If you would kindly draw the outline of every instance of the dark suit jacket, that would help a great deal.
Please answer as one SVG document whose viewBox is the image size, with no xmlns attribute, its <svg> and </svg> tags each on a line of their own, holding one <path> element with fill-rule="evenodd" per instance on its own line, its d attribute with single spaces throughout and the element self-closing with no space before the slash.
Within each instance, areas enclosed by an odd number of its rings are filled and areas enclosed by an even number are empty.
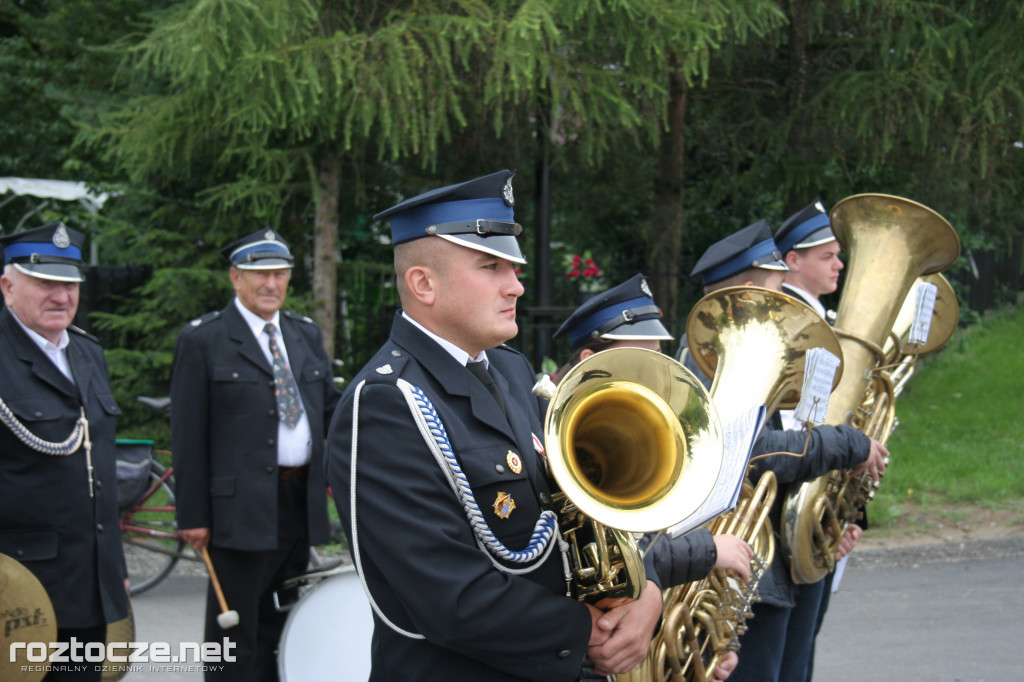
<svg viewBox="0 0 1024 682">
<path fill-rule="evenodd" d="M 478 546 L 462 507 L 424 441 L 396 382 L 400 377 L 423 391 L 434 406 L 488 525 L 501 542 L 512 551 L 524 549 L 549 493 L 543 464 L 532 438 L 542 438 L 540 402 L 530 393 L 535 378 L 526 358 L 505 346 L 486 351 L 509 412 L 508 421 L 482 383 L 434 341 L 399 315 L 387 342 L 347 388 L 330 429 L 326 467 L 338 510 L 353 546 L 350 508 L 353 429 L 358 429 L 356 465 L 357 526 L 362 572 L 374 599 L 388 619 L 405 629 L 425 635 L 425 639 L 412 639 L 396 633 L 376 617 L 372 648 L 373 680 L 573 680 L 579 674 L 592 626 L 586 607 L 567 596 L 557 549 L 536 572 L 515 576 L 497 569 Z M 492 509 L 499 493 L 509 493 L 516 504 L 508 518 L 500 519 Z M 510 451 L 522 459 L 522 473 L 515 473 L 509 463 Z M 356 387 L 362 384 L 357 424 L 353 416 Z"/>
<path fill-rule="evenodd" d="M 177 487 L 178 526 L 182 528 L 210 527 L 213 545 L 240 550 L 273 550 L 278 548 L 278 472 L 276 443 L 278 426 L 272 369 L 253 334 L 232 301 L 224 310 L 208 314 L 184 326 L 177 340 L 171 386 L 172 410 L 172 447 Z M 281 332 L 309 421 L 313 439 L 308 486 L 308 526 L 311 544 L 322 544 L 329 539 L 325 481 L 322 469 L 323 435 L 340 394 L 334 384 L 330 362 L 323 347 L 321 331 L 311 319 L 282 310 L 280 317 Z"/>
<path fill-rule="evenodd" d="M 120 412 L 111 391 L 105 359 L 99 344 L 76 328 L 69 329 L 68 357 L 75 383 L 68 380 L 19 325 L 10 309 L 0 310 L 0 396 L 21 423 L 36 436 L 48 442 L 63 442 L 71 433 L 84 405 L 91 439 L 95 497 L 90 498 L 84 447 L 68 456 L 50 456 L 27 447 L 4 425 L 0 425 L 0 552 L 21 561 L 45 586 L 60 627 L 89 627 L 122 619 L 128 614 L 124 559 L 118 528 L 115 421 Z"/>
</svg>

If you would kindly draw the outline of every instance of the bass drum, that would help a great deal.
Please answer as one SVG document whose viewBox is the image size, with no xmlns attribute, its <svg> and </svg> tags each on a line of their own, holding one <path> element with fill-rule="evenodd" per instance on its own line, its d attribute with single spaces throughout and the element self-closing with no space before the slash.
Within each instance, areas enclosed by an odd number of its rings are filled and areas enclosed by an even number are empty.
<svg viewBox="0 0 1024 682">
<path fill-rule="evenodd" d="M 334 679 L 368 680 L 371 668 L 371 641 L 373 626 L 371 609 L 359 578 L 353 566 L 349 565 L 327 577 L 306 593 L 291 608 L 280 640 L 278 652 L 278 669 L 281 682 L 303 682 Z"/>
</svg>

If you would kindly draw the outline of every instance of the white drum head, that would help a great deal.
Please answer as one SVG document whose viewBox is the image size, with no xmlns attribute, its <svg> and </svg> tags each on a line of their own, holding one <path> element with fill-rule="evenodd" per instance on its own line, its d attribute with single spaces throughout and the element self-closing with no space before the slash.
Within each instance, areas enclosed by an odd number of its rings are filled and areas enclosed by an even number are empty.
<svg viewBox="0 0 1024 682">
<path fill-rule="evenodd" d="M 371 668 L 371 641 L 373 630 L 373 620 L 370 606 L 354 567 L 350 567 L 322 581 L 306 594 L 291 608 L 281 638 L 278 651 L 278 669 L 281 682 L 292 682 L 368 680 Z"/>
</svg>

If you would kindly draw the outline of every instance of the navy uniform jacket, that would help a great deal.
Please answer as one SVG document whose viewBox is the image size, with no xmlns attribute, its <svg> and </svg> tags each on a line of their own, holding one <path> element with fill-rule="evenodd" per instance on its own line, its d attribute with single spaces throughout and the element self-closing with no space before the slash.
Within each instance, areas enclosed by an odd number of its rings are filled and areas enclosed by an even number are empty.
<svg viewBox="0 0 1024 682">
<path fill-rule="evenodd" d="M 806 453 L 802 458 L 785 455 L 768 456 L 754 462 L 749 478 L 755 485 L 766 470 L 774 473 L 780 487 L 770 517 L 776 537 L 777 545 L 772 564 L 758 583 L 758 592 L 762 603 L 783 607 L 794 606 L 793 585 L 785 555 L 778 543 L 780 523 L 788 486 L 807 482 L 834 470 L 855 468 L 869 457 L 871 443 L 868 436 L 848 425 L 819 425 L 811 431 Z M 782 429 L 777 413 L 774 413 L 752 447 L 752 457 L 775 452 L 800 453 L 804 451 L 807 433 Z M 684 365 L 700 379 L 707 389 L 712 384 L 687 351 L 682 361 Z M 687 348 L 685 334 L 680 347 L 680 352 Z"/>
<path fill-rule="evenodd" d="M 172 410 L 172 447 L 175 469 L 178 523 L 181 528 L 210 527 L 212 545 L 239 550 L 274 550 L 278 548 L 278 471 L 276 442 L 278 427 L 272 368 L 247 324 L 232 301 L 223 311 L 211 313 L 184 326 L 177 339 L 171 386 Z M 308 486 L 308 525 L 311 544 L 322 544 L 329 539 L 325 483 L 322 466 L 324 433 L 340 394 L 334 385 L 330 363 L 322 344 L 321 330 L 311 319 L 282 310 L 280 317 L 281 332 L 313 437 Z"/>
<path fill-rule="evenodd" d="M 0 313 L 0 395 L 17 419 L 34 434 L 47 442 L 62 442 L 70 435 L 84 405 L 92 444 L 94 498 L 90 498 L 84 446 L 69 456 L 53 456 L 33 450 L 21 442 L 7 426 L 0 423 L 0 552 L 21 561 L 43 584 L 54 607 L 59 627 L 91 627 L 120 620 L 128 615 L 128 599 L 124 583 L 126 573 L 118 525 L 116 470 L 115 421 L 120 412 L 112 394 L 106 363 L 100 345 L 76 328 L 69 329 L 68 359 L 75 382 L 70 382 L 24 331 L 6 307 Z"/>
<path fill-rule="evenodd" d="M 375 613 L 371 680 L 469 680 L 573 680 L 579 675 L 592 627 L 586 606 L 567 596 L 558 549 L 536 571 L 518 577 L 497 569 L 478 546 L 461 505 L 431 453 L 396 382 L 400 378 L 421 389 L 434 406 L 489 527 L 508 549 L 524 549 L 549 493 L 544 466 L 532 439 L 542 437 L 540 401 L 530 393 L 535 377 L 525 357 L 504 346 L 486 352 L 508 410 L 508 421 L 481 382 L 439 345 L 399 314 L 387 343 L 350 384 L 331 424 L 326 462 L 328 480 L 351 545 L 357 530 L 363 578 L 385 617 L 403 629 L 424 635 L 427 639 L 412 639 L 392 631 Z M 356 427 L 356 488 L 357 528 L 352 529 L 350 508 L 353 431 Z M 509 493 L 516 506 L 507 518 L 501 520 L 492 509 L 499 492 Z M 517 475 L 510 465 L 510 452 L 522 459 L 522 470 Z M 365 382 L 359 394 L 357 424 L 353 416 L 356 387 Z"/>
</svg>

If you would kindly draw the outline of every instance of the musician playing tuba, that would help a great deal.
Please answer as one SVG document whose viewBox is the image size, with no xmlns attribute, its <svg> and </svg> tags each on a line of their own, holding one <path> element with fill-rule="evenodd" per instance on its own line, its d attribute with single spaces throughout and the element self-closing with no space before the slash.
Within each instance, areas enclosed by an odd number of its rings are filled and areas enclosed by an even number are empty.
<svg viewBox="0 0 1024 682">
<path fill-rule="evenodd" d="M 747 629 L 740 637 L 739 663 L 729 680 L 803 680 L 807 678 L 814 629 L 823 584 L 794 585 L 781 552 L 775 552 L 772 565 L 757 584 L 761 600 L 753 606 L 753 617 L 746 622 Z M 879 473 L 885 469 L 883 459 L 888 453 L 854 428 L 846 426 L 818 426 L 808 434 L 793 430 L 783 430 L 777 413 L 772 416 L 754 445 L 752 457 L 770 455 L 752 462 L 749 478 L 754 485 L 765 472 L 773 472 L 781 486 L 813 479 L 831 470 L 870 466 Z M 755 286 L 780 292 L 788 269 L 765 221 L 761 220 L 711 245 L 699 259 L 691 274 L 702 276 L 705 294 L 735 286 Z M 677 357 L 709 387 L 712 380 L 704 374 L 690 353 L 685 336 Z M 778 532 L 783 494 L 776 497 L 770 516 L 773 527 Z M 771 453 L 804 453 L 801 457 Z"/>
<path fill-rule="evenodd" d="M 578 363 L 601 351 L 616 348 L 643 348 L 660 352 L 662 341 L 671 341 L 673 337 L 661 322 L 662 312 L 655 303 L 645 277 L 639 273 L 625 282 L 594 297 L 581 306 L 555 331 L 554 338 L 567 338 L 570 348 L 570 360 L 553 376 L 556 382 Z M 712 535 L 707 529 L 699 528 L 678 537 L 647 535 L 640 543 L 645 549 L 653 539 L 654 545 L 650 549 L 659 581 L 664 589 L 704 578 L 714 568 L 733 569 L 746 581 L 750 579 L 752 550 L 746 542 L 732 534 Z M 724 680 L 736 665 L 736 654 L 731 654 L 715 671 L 716 679 Z M 582 679 L 591 679 L 586 673 Z"/>
</svg>

